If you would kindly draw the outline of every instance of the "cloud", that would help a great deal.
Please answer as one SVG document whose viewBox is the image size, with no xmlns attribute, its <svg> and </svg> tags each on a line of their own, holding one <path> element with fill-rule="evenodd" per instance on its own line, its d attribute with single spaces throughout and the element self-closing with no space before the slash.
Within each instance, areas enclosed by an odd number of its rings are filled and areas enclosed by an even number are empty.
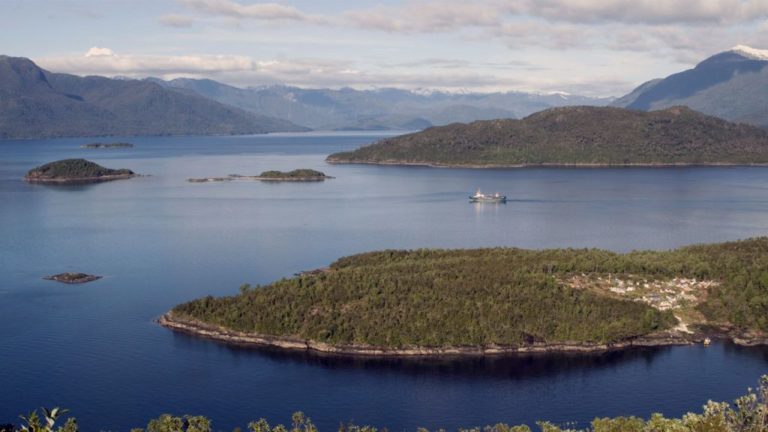
<svg viewBox="0 0 768 432">
<path fill-rule="evenodd" d="M 63 72 L 81 75 L 113 75 L 140 76 L 187 73 L 209 73 L 213 74 L 230 71 L 245 71 L 254 69 L 254 63 L 251 58 L 243 56 L 231 56 L 217 55 L 193 56 L 118 55 L 108 48 L 93 47 L 82 56 L 65 56 L 41 58 L 37 60 L 40 65 L 55 72 Z"/>
<path fill-rule="evenodd" d="M 171 14 L 160 17 L 158 21 L 162 24 L 169 27 L 182 28 L 187 28 L 191 27 L 194 21 L 192 18 L 184 15 Z"/>
<path fill-rule="evenodd" d="M 519 60 L 512 60 L 504 62 L 482 62 L 472 61 L 454 58 L 427 58 L 422 60 L 402 62 L 386 62 L 379 64 L 383 67 L 388 68 L 419 68 L 442 69 L 467 69 L 480 67 L 486 69 L 496 69 L 500 70 L 519 69 L 531 70 L 537 68 L 528 62 Z"/>
<path fill-rule="evenodd" d="M 763 0 L 679 0 L 669 1 L 647 0 L 528 0 L 525 9 L 528 14 L 544 18 L 579 23 L 612 22 L 652 24 L 686 23 L 693 24 L 752 22 L 768 16 L 768 3 Z"/>
<path fill-rule="evenodd" d="M 120 55 L 107 48 L 92 48 L 84 55 L 49 57 L 34 59 L 43 67 L 54 72 L 63 72 L 81 75 L 123 76 L 137 78 L 153 76 L 169 79 L 180 77 L 203 78 L 214 78 L 233 85 L 250 86 L 269 84 L 283 84 L 307 87 L 344 87 L 349 86 L 361 88 L 383 87 L 449 89 L 487 89 L 498 90 L 500 81 L 511 86 L 519 81 L 508 78 L 500 79 L 497 75 L 469 70 L 450 70 L 405 71 L 397 72 L 377 70 L 362 70 L 349 60 L 317 59 L 255 59 L 245 56 L 192 56 Z"/>
<path fill-rule="evenodd" d="M 114 56 L 114 52 L 110 49 L 106 48 L 95 47 L 92 47 L 85 53 L 85 57 L 103 57 Z"/>
<path fill-rule="evenodd" d="M 354 26 L 390 32 L 445 32 L 474 27 L 496 27 L 508 25 L 515 20 L 538 19 L 579 24 L 612 23 L 661 25 L 673 23 L 690 24 L 734 24 L 760 21 L 768 17 L 768 3 L 764 0 L 678 0 L 670 1 L 648 0 L 516 0 L 508 1 L 492 0 L 469 2 L 452 0 L 436 1 L 412 1 L 396 6 L 382 6 L 346 12 L 342 15 L 343 20 Z"/>
<path fill-rule="evenodd" d="M 231 18 L 248 19 L 277 20 L 286 20 L 301 21 L 306 20 L 308 16 L 296 8 L 276 3 L 260 3 L 245 5 L 232 0 L 176 0 L 183 5 L 203 13 L 224 16 Z"/>
<path fill-rule="evenodd" d="M 373 29 L 391 32 L 434 32 L 449 31 L 467 27 L 483 27 L 499 25 L 500 14 L 500 5 L 495 2 L 479 2 L 431 1 L 429 2 L 410 2 L 403 6 L 378 6 L 371 9 L 347 12 L 342 15 L 343 21 L 351 25 L 366 29 Z"/>
<path fill-rule="evenodd" d="M 491 40 L 501 43 L 514 50 L 535 47 L 561 51 L 577 48 L 595 48 L 618 51 L 656 51 L 677 62 L 690 63 L 696 57 L 739 43 L 765 40 L 764 29 L 768 24 L 768 0 L 480 0 L 473 2 L 462 0 L 406 0 L 393 4 L 384 3 L 369 7 L 350 7 L 334 14 L 325 16 L 309 14 L 291 5 L 279 3 L 246 3 L 242 0 L 175 0 L 182 5 L 211 17 L 232 19 L 285 20 L 336 28 L 410 35 L 418 34 L 451 33 L 462 40 L 479 43 Z"/>
</svg>

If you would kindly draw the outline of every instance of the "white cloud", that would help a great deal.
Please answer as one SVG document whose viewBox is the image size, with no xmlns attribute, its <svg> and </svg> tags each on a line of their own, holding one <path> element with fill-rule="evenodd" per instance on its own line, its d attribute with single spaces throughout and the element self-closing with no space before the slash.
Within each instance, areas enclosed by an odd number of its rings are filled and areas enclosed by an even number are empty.
<svg viewBox="0 0 768 432">
<path fill-rule="evenodd" d="M 485 2 L 428 1 L 430 2 L 410 2 L 403 6 L 378 6 L 371 9 L 347 12 L 343 14 L 343 20 L 351 25 L 366 29 L 373 29 L 391 32 L 432 32 L 449 31 L 467 27 L 483 27 L 499 25 L 502 8 L 498 2 Z"/>
<path fill-rule="evenodd" d="M 199 56 L 190 55 L 186 56 L 125 55 L 119 55 L 107 48 L 92 47 L 83 56 L 62 56 L 41 58 L 37 60 L 41 66 L 55 72 L 63 72 L 84 75 L 95 74 L 104 75 L 146 76 L 155 74 L 178 73 L 217 73 L 229 71 L 237 71 L 252 70 L 254 66 L 254 61 L 250 57 L 238 56 L 209 55 Z"/>
<path fill-rule="evenodd" d="M 114 56 L 114 52 L 111 49 L 98 47 L 92 47 L 85 53 L 85 57 L 89 58 L 92 57 L 105 57 Z"/>
<path fill-rule="evenodd" d="M 242 0 L 176 0 L 182 5 L 212 17 L 232 19 L 290 20 L 342 29 L 407 34 L 453 33 L 462 40 L 482 43 L 492 39 L 514 50 L 537 47 L 558 51 L 592 47 L 605 50 L 657 52 L 676 62 L 690 63 L 697 57 L 741 43 L 755 44 L 768 38 L 764 30 L 768 17 L 768 0 L 479 0 L 472 2 L 464 0 L 404 0 L 400 2 L 359 8 L 351 7 L 329 16 L 311 15 L 287 4 L 269 3 L 246 3 Z"/>
<path fill-rule="evenodd" d="M 410 71 L 390 72 L 364 70 L 347 60 L 319 59 L 255 59 L 244 56 L 179 56 L 127 55 L 117 54 L 106 48 L 93 48 L 85 55 L 49 57 L 34 59 L 43 67 L 51 71 L 87 75 L 124 76 L 138 78 L 153 76 L 169 79 L 178 77 L 213 78 L 235 85 L 250 86 L 276 83 L 308 87 L 340 87 L 349 86 L 361 88 L 382 87 L 451 89 L 482 88 L 497 90 L 500 82 L 511 85 L 519 82 L 508 78 L 501 79 L 496 75 L 465 70 L 456 70 L 417 72 Z"/>
<path fill-rule="evenodd" d="M 529 0 L 526 9 L 529 14 L 550 19 L 583 23 L 606 22 L 616 22 L 644 24 L 693 23 L 728 23 L 753 21 L 765 17 L 768 12 L 768 3 L 763 0 L 675 0 L 671 1 L 643 0 Z"/>
<path fill-rule="evenodd" d="M 417 1 L 413 0 L 397 6 L 382 6 L 345 12 L 342 21 L 358 27 L 392 32 L 435 32 L 454 31 L 471 27 L 495 27 L 510 24 L 511 20 L 532 18 L 581 24 L 608 23 L 643 24 L 667 24 L 672 23 L 695 24 L 732 24 L 759 21 L 768 17 L 768 1 L 762 0 L 519 0 L 508 1 L 492 0 L 471 2 L 451 0 L 435 1 Z"/>
<path fill-rule="evenodd" d="M 191 27 L 194 22 L 192 18 L 184 15 L 168 14 L 160 17 L 158 21 L 162 24 L 169 27 L 182 28 L 186 28 Z"/>
<path fill-rule="evenodd" d="M 232 18 L 274 20 L 292 20 L 301 21 L 306 19 L 308 16 L 292 6 L 288 6 L 277 3 L 260 3 L 245 5 L 232 0 L 176 0 L 181 4 L 204 13 L 224 16 Z"/>
</svg>

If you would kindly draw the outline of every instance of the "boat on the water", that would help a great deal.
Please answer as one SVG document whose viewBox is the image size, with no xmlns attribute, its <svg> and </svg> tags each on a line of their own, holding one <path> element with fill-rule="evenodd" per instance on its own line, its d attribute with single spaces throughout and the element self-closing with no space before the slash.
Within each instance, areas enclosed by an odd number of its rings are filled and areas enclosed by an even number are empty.
<svg viewBox="0 0 768 432">
<path fill-rule="evenodd" d="M 470 202 L 486 202 L 505 203 L 508 198 L 504 195 L 499 194 L 501 193 L 488 194 L 484 194 L 479 189 L 475 194 L 470 196 Z"/>
</svg>

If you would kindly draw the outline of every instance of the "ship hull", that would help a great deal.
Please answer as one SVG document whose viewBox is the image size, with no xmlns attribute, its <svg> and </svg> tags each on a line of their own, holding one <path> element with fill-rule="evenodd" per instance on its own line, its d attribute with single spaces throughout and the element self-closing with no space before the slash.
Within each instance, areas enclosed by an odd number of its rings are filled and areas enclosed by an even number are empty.
<svg viewBox="0 0 768 432">
<path fill-rule="evenodd" d="M 506 203 L 507 199 L 506 197 L 488 197 L 482 198 L 470 197 L 470 202 L 477 203 Z"/>
</svg>

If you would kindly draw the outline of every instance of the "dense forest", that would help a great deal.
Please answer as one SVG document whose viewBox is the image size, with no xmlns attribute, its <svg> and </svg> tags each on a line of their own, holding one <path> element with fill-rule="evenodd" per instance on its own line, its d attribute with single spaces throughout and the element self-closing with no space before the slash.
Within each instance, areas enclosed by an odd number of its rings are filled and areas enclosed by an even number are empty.
<svg viewBox="0 0 768 432">
<path fill-rule="evenodd" d="M 763 432 L 768 431 L 768 375 L 762 377 L 756 390 L 749 389 L 747 394 L 737 399 L 732 405 L 725 402 L 708 402 L 700 413 L 689 413 L 678 419 L 665 417 L 661 414 L 654 414 L 647 420 L 635 417 L 597 418 L 593 420 L 588 428 L 579 430 L 569 427 L 565 429 L 558 425 L 544 421 L 537 422 L 537 429 L 543 432 Z M 13 425 L 0 425 L 0 432 L 28 431 L 37 432 L 79 432 L 76 420 L 71 417 L 64 420 L 67 411 L 55 408 L 51 410 L 43 409 L 41 415 L 35 412 L 22 417 L 24 424 L 18 428 Z M 145 428 L 135 428 L 130 432 L 211 432 L 215 430 L 210 419 L 202 416 L 175 416 L 166 414 L 150 421 Z M 246 431 L 251 432 L 319 432 L 314 422 L 302 412 L 295 412 L 288 427 L 282 424 L 272 425 L 264 418 L 248 423 Z M 532 432 L 531 428 L 526 425 L 513 426 L 503 423 L 483 427 L 459 428 L 458 432 Z M 388 429 L 341 422 L 337 432 L 387 432 Z M 431 432 L 427 429 L 419 428 L 416 432 Z M 240 432 L 244 429 L 237 427 L 233 432 Z M 56 427 L 57 422 L 65 422 L 62 426 Z M 435 432 L 446 432 L 442 429 Z"/>
<path fill-rule="evenodd" d="M 403 163 L 454 166 L 518 166 L 550 164 L 581 165 L 716 164 L 768 164 L 768 132 L 757 127 L 734 123 L 701 114 L 684 107 L 673 107 L 665 110 L 648 112 L 606 107 L 566 107 L 546 110 L 519 120 L 508 119 L 484 121 L 430 128 L 422 132 L 386 139 L 350 152 L 336 153 L 328 157 L 328 162 L 347 163 Z"/>
<path fill-rule="evenodd" d="M 259 177 L 268 178 L 322 178 L 326 177 L 324 173 L 316 170 L 308 169 L 296 169 L 288 172 L 273 170 L 265 171 L 260 174 Z"/>
<path fill-rule="evenodd" d="M 691 246 L 669 251 L 640 251 L 623 254 L 594 249 L 529 250 L 506 248 L 463 250 L 428 250 L 371 252 L 339 259 L 325 272 L 316 272 L 278 281 L 266 286 L 242 286 L 239 295 L 219 298 L 207 297 L 179 305 L 171 311 L 174 316 L 256 334 L 293 337 L 338 345 L 368 345 L 394 348 L 418 346 L 522 346 L 534 343 L 612 343 L 673 327 L 676 320 L 670 311 L 660 311 L 644 304 L 615 298 L 592 291 L 571 288 L 561 283 L 563 276 L 578 274 L 623 274 L 655 279 L 666 279 L 679 276 L 719 281 L 696 308 L 712 323 L 732 326 L 743 331 L 768 331 L 768 237 L 727 243 Z"/>
<path fill-rule="evenodd" d="M 126 169 L 110 169 L 85 159 L 66 159 L 45 164 L 29 171 L 26 177 L 29 179 L 37 180 L 97 178 L 107 176 L 129 176 L 134 174 L 133 171 Z"/>
</svg>

